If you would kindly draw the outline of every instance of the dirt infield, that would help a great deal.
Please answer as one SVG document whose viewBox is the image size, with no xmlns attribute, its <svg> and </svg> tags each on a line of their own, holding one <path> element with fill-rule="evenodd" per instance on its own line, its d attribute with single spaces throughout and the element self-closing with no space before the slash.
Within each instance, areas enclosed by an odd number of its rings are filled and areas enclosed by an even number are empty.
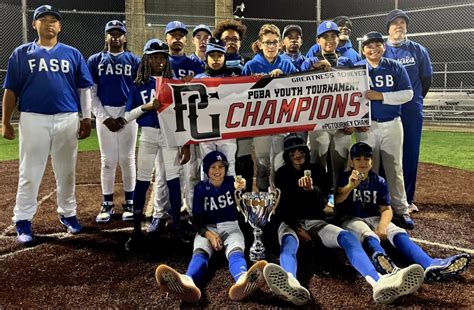
<svg viewBox="0 0 474 310">
<path fill-rule="evenodd" d="M 32 224 L 37 240 L 34 246 L 25 248 L 15 243 L 15 232 L 11 222 L 12 211 L 15 202 L 18 168 L 18 161 L 1 162 L 0 211 L 0 308 L 161 308 L 242 308 L 261 309 L 290 308 L 291 304 L 280 300 L 267 291 L 257 294 L 245 302 L 233 302 L 227 296 L 227 290 L 232 284 L 232 279 L 227 269 L 227 263 L 223 255 L 217 255 L 211 259 L 208 285 L 202 289 L 203 297 L 198 304 L 184 304 L 158 291 L 154 277 L 154 270 L 159 263 L 166 263 L 181 272 L 185 271 L 190 258 L 191 246 L 177 246 L 175 241 L 167 239 L 149 239 L 146 252 L 130 253 L 124 251 L 124 244 L 130 234 L 130 224 L 123 223 L 119 218 L 108 224 L 100 225 L 94 223 L 101 199 L 99 154 L 95 152 L 84 152 L 79 155 L 77 174 L 78 217 L 84 227 L 84 232 L 74 236 L 65 233 L 57 218 L 55 204 L 54 179 L 49 164 L 40 191 L 41 204 Z M 400 298 L 391 306 L 378 306 L 373 302 L 371 288 L 344 259 L 340 251 L 306 247 L 301 255 L 298 273 L 302 284 L 309 288 L 313 301 L 304 307 L 308 309 L 406 308 L 470 308 L 474 303 L 474 267 L 452 281 L 440 283 L 425 283 L 417 293 Z M 416 201 L 421 211 L 413 215 L 417 228 L 410 233 L 430 255 L 441 257 L 452 255 L 465 248 L 473 256 L 474 244 L 473 233 L 474 173 L 433 165 L 424 164 L 420 166 Z M 116 206 L 122 202 L 122 193 L 119 185 L 116 189 Z M 407 265 L 398 256 L 394 260 L 402 266 Z M 269 259 L 274 260 L 275 256 L 271 255 Z"/>
</svg>

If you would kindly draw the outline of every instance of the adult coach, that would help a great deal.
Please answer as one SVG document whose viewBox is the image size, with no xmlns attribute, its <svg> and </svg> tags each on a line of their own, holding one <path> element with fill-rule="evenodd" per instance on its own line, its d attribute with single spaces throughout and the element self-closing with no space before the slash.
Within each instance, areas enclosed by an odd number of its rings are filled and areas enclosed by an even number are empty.
<svg viewBox="0 0 474 310">
<path fill-rule="evenodd" d="M 118 162 L 122 172 L 123 187 L 125 194 L 122 218 L 125 222 L 133 220 L 133 194 L 135 186 L 136 173 L 135 156 L 135 149 L 138 127 L 135 120 L 126 123 L 125 117 L 125 108 L 128 96 L 139 66 L 140 59 L 127 50 L 126 28 L 122 22 L 117 20 L 113 20 L 106 23 L 105 28 L 105 46 L 102 52 L 92 55 L 87 62 L 94 81 L 94 86 L 92 90 L 92 108 L 97 120 L 97 132 L 101 154 L 101 181 L 103 200 L 100 211 L 96 218 L 96 222 L 101 223 L 110 221 L 114 205 L 113 199 L 116 167 Z"/>
<path fill-rule="evenodd" d="M 430 57 L 427 50 L 421 45 L 406 38 L 407 26 L 409 22 L 409 18 L 405 12 L 396 8 L 387 15 L 386 25 L 389 36 L 386 44 L 386 48 L 384 56 L 398 61 L 404 66 L 408 73 L 414 93 L 412 100 L 402 106 L 401 118 L 404 132 L 405 132 L 403 143 L 403 168 L 405 188 L 410 210 L 419 211 L 414 203 L 414 198 L 420 148 L 423 118 L 423 100 L 430 88 L 433 72 Z"/>
<path fill-rule="evenodd" d="M 10 140 L 15 139 L 15 133 L 11 123 L 11 117 L 18 98 L 19 102 L 20 119 L 19 132 L 20 151 L 19 170 L 19 180 L 13 219 L 15 223 L 19 243 L 25 244 L 33 242 L 31 222 L 36 212 L 38 191 L 50 153 L 57 186 L 57 211 L 60 216 L 60 221 L 70 233 L 78 233 L 82 229 L 76 217 L 75 180 L 75 168 L 77 156 L 78 140 L 89 136 L 91 127 L 90 88 L 93 82 L 84 59 L 78 50 L 72 47 L 58 42 L 58 35 L 61 30 L 61 15 L 57 8 L 44 4 L 34 10 L 32 26 L 38 34 L 38 40 L 22 45 L 15 49 L 9 59 L 4 87 L 2 122 L 3 126 L 3 137 Z M 80 120 L 79 110 L 83 112 Z"/>
</svg>

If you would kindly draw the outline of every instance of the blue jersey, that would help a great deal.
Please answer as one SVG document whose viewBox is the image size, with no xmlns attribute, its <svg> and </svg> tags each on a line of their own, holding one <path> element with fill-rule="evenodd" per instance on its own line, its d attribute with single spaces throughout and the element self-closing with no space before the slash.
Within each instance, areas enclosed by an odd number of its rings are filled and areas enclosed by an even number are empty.
<svg viewBox="0 0 474 310">
<path fill-rule="evenodd" d="M 417 108 L 423 104 L 422 85 L 422 79 L 430 78 L 433 74 L 431 61 L 427 50 L 419 44 L 412 41 L 406 40 L 402 45 L 395 47 L 386 43 L 384 57 L 396 60 L 403 65 L 408 73 L 414 93 L 411 101 L 403 106 L 403 108 Z"/>
<path fill-rule="evenodd" d="M 191 59 L 196 62 L 197 62 L 201 65 L 204 70 L 206 66 L 206 65 L 205 61 L 200 58 L 194 53 L 193 53 L 188 57 Z"/>
<path fill-rule="evenodd" d="M 283 53 L 283 57 L 287 57 L 292 63 L 295 67 L 296 69 L 300 70 L 300 68 L 302 64 L 306 59 L 306 57 L 299 52 L 297 54 Z"/>
<path fill-rule="evenodd" d="M 194 192 L 192 212 L 194 216 L 203 216 L 204 224 L 215 224 L 230 221 L 235 221 L 239 218 L 237 216 L 238 213 L 234 197 L 234 176 L 225 176 L 224 180 L 220 187 L 217 188 L 212 185 L 209 180 L 199 182 L 196 186 Z"/>
<path fill-rule="evenodd" d="M 300 69 L 302 72 L 311 70 L 313 64 L 320 61 L 321 60 L 317 57 L 312 57 L 308 58 L 301 64 Z M 349 58 L 341 56 L 337 58 L 337 67 L 342 66 L 349 66 L 349 67 L 354 65 L 352 61 Z"/>
<path fill-rule="evenodd" d="M 175 56 L 171 55 L 169 58 L 171 66 L 173 70 L 175 76 L 179 78 L 189 75 L 195 76 L 200 73 L 204 72 L 204 68 L 202 67 L 200 63 L 184 55 L 180 56 Z"/>
<path fill-rule="evenodd" d="M 127 51 L 115 56 L 106 51 L 92 55 L 88 60 L 88 66 L 95 84 L 97 84 L 97 95 L 103 106 L 111 106 L 118 107 L 123 106 L 126 104 L 129 92 L 137 73 L 140 61 L 138 57 Z"/>
<path fill-rule="evenodd" d="M 134 84 L 131 89 L 130 94 L 129 94 L 125 111 L 128 112 L 132 111 L 134 109 L 155 99 L 156 89 L 156 79 L 150 76 L 148 84 Z M 158 118 L 157 111 L 147 111 L 139 117 L 136 121 L 140 127 L 147 127 L 160 128 Z"/>
<path fill-rule="evenodd" d="M 385 179 L 370 171 L 367 179 L 362 181 L 357 188 L 353 189 L 346 199 L 341 203 L 336 205 L 336 208 L 338 216 L 342 216 L 347 215 L 353 217 L 365 218 L 380 215 L 379 208 L 381 206 L 390 206 L 390 196 Z M 352 171 L 346 171 L 340 176 L 338 183 L 338 187 L 344 187 L 347 183 Z"/>
<path fill-rule="evenodd" d="M 77 49 L 58 42 L 54 47 L 48 50 L 40 46 L 35 41 L 20 46 L 14 50 L 8 61 L 7 72 L 3 87 L 13 91 L 19 99 L 19 111 L 24 112 L 30 112 L 50 115 L 67 112 L 78 112 L 80 108 L 80 101 L 78 89 L 91 87 L 93 82 L 85 61 L 82 55 Z"/>
<path fill-rule="evenodd" d="M 293 73 L 298 71 L 295 67 L 287 57 L 283 57 L 282 55 L 278 55 L 275 60 L 271 63 L 267 60 L 261 52 L 258 52 L 251 60 L 246 63 L 242 72 L 242 75 L 247 76 L 254 74 L 268 74 L 272 71 L 276 69 L 282 70 L 284 74 L 288 74 Z"/>
<path fill-rule="evenodd" d="M 381 92 L 391 92 L 403 90 L 411 90 L 411 84 L 407 73 L 403 66 L 396 61 L 382 57 L 379 64 L 376 68 L 371 67 L 368 63 L 366 59 L 356 63 L 355 65 L 367 65 L 370 77 L 369 81 L 370 89 Z M 371 100 L 371 118 L 376 121 L 383 122 L 392 120 L 401 115 L 401 105 L 388 105 L 384 104 L 379 100 Z"/>
<path fill-rule="evenodd" d="M 353 63 L 360 61 L 362 58 L 357 51 L 353 49 L 352 44 L 350 40 L 347 40 L 345 44 L 336 48 L 336 52 L 342 56 L 349 58 Z M 307 58 L 314 57 L 319 53 L 320 53 L 320 48 L 319 44 L 316 43 L 311 47 L 306 56 Z"/>
<path fill-rule="evenodd" d="M 244 67 L 244 61 L 238 53 L 234 53 L 236 54 L 226 54 L 226 66 L 227 68 L 232 70 L 234 75 L 237 76 L 241 75 L 242 72 Z"/>
</svg>

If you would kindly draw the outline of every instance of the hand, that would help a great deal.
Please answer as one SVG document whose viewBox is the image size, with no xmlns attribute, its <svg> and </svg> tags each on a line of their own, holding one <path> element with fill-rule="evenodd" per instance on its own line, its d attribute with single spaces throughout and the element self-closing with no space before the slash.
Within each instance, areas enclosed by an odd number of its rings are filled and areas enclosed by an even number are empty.
<svg viewBox="0 0 474 310">
<path fill-rule="evenodd" d="M 277 77 L 283 74 L 283 71 L 280 69 L 274 69 L 274 70 L 270 72 L 270 77 Z"/>
<path fill-rule="evenodd" d="M 368 90 L 366 93 L 366 98 L 370 100 L 383 100 L 383 94 L 380 92 L 372 90 Z"/>
<path fill-rule="evenodd" d="M 192 75 L 187 75 L 180 78 L 183 82 L 189 82 L 193 79 L 194 75 L 190 74 Z"/>
<path fill-rule="evenodd" d="M 141 106 L 141 110 L 144 111 L 149 111 L 158 110 L 161 104 L 158 100 L 159 99 L 154 99 L 154 100 L 147 103 Z"/>
<path fill-rule="evenodd" d="M 365 132 L 369 131 L 370 127 L 366 126 L 362 127 L 357 127 L 356 130 L 358 132 Z"/>
<path fill-rule="evenodd" d="M 109 117 L 102 123 L 112 132 L 116 132 L 122 128 L 116 121 L 116 120 L 111 117 Z"/>
<path fill-rule="evenodd" d="M 360 172 L 356 170 L 352 170 L 352 172 L 350 176 L 349 177 L 349 181 L 348 185 L 353 189 L 359 186 L 359 185 L 363 179 L 361 178 L 361 174 Z"/>
<path fill-rule="evenodd" d="M 6 123 L 3 123 L 2 130 L 2 136 L 6 139 L 11 140 L 15 139 L 15 132 L 13 127 L 10 122 Z"/>
<path fill-rule="evenodd" d="M 298 234 L 297 235 L 302 242 L 308 242 L 312 240 L 311 236 L 309 234 L 304 228 L 300 227 L 299 227 L 294 231 Z"/>
<path fill-rule="evenodd" d="M 252 76 L 251 77 L 255 78 L 255 79 L 264 77 L 265 76 L 267 75 L 263 73 L 254 73 L 250 75 Z"/>
<path fill-rule="evenodd" d="M 384 227 L 379 224 L 375 229 L 375 233 L 379 236 L 380 239 L 384 241 L 387 240 L 387 227 Z"/>
<path fill-rule="evenodd" d="M 312 66 L 311 66 L 313 70 L 319 71 L 323 70 L 324 71 L 330 71 L 331 69 L 331 64 L 325 59 L 320 61 L 312 63 Z"/>
<path fill-rule="evenodd" d="M 246 188 L 246 180 L 241 176 L 236 176 L 235 178 L 234 185 L 235 189 L 240 190 L 242 190 Z"/>
<path fill-rule="evenodd" d="M 80 126 L 78 132 L 78 138 L 79 140 L 84 139 L 90 136 L 91 132 L 91 119 L 89 118 L 85 118 L 80 121 Z"/>
<path fill-rule="evenodd" d="M 119 124 L 121 130 L 128 122 L 122 117 L 119 117 L 115 119 L 116 123 Z"/>
<path fill-rule="evenodd" d="M 309 176 L 303 176 L 305 177 L 301 177 L 298 181 L 298 186 L 302 188 L 306 191 L 313 191 L 313 182 L 311 177 Z"/>
<path fill-rule="evenodd" d="M 190 159 L 190 147 L 189 145 L 185 145 L 180 148 L 180 164 L 183 165 L 187 163 Z"/>
<path fill-rule="evenodd" d="M 355 130 L 355 128 L 353 127 L 348 128 L 340 129 L 341 133 L 342 132 L 346 135 L 352 135 L 352 134 Z"/>
<path fill-rule="evenodd" d="M 211 231 L 206 231 L 205 236 L 209 241 L 214 250 L 218 251 L 222 249 L 222 242 L 219 236 L 215 233 Z"/>
</svg>

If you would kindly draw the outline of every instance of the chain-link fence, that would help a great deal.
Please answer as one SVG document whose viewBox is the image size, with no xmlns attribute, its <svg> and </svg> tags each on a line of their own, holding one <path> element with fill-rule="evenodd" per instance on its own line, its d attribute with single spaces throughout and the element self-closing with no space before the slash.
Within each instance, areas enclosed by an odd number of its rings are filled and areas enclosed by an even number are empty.
<svg viewBox="0 0 474 310">
<path fill-rule="evenodd" d="M 359 49 L 358 39 L 371 30 L 386 33 L 386 14 L 395 7 L 405 10 L 410 17 L 410 22 L 408 28 L 409 38 L 425 46 L 429 51 L 432 59 L 434 72 L 432 90 L 425 100 L 425 120 L 440 123 L 461 123 L 465 125 L 474 125 L 474 88 L 473 33 L 472 20 L 474 4 L 470 1 L 426 0 L 408 0 L 382 1 L 358 0 L 342 5 L 338 2 L 322 0 L 319 12 L 322 19 L 327 20 L 339 15 L 348 15 L 353 23 L 352 42 L 355 49 Z M 78 48 L 86 59 L 93 54 L 102 50 L 104 45 L 104 24 L 111 19 L 126 20 L 128 27 L 129 48 L 136 53 L 140 53 L 144 42 L 151 37 L 165 39 L 164 27 L 168 21 L 179 20 L 185 22 L 190 30 L 195 26 L 202 23 L 210 25 L 212 29 L 223 18 L 214 16 L 215 0 L 194 1 L 193 6 L 189 7 L 189 0 L 185 11 L 180 4 L 185 0 L 145 1 L 144 12 L 135 9 L 130 12 L 99 12 L 68 10 L 61 10 L 63 17 L 60 41 Z M 15 47 L 35 39 L 37 34 L 31 27 L 33 8 L 29 7 L 23 12 L 20 5 L 0 3 L 0 47 L 2 52 L 0 58 L 0 82 L 4 80 L 8 58 Z M 289 24 L 299 24 L 303 30 L 303 42 L 302 51 L 304 55 L 315 42 L 316 28 L 318 24 L 315 20 L 291 20 L 263 18 L 241 18 L 242 22 L 247 26 L 247 32 L 242 42 L 241 54 L 245 57 L 252 57 L 251 43 L 256 40 L 261 26 L 265 23 L 272 23 L 282 29 Z M 188 53 L 192 52 L 191 39 L 188 35 Z M 296 0 L 293 5 L 298 5 Z"/>
</svg>

